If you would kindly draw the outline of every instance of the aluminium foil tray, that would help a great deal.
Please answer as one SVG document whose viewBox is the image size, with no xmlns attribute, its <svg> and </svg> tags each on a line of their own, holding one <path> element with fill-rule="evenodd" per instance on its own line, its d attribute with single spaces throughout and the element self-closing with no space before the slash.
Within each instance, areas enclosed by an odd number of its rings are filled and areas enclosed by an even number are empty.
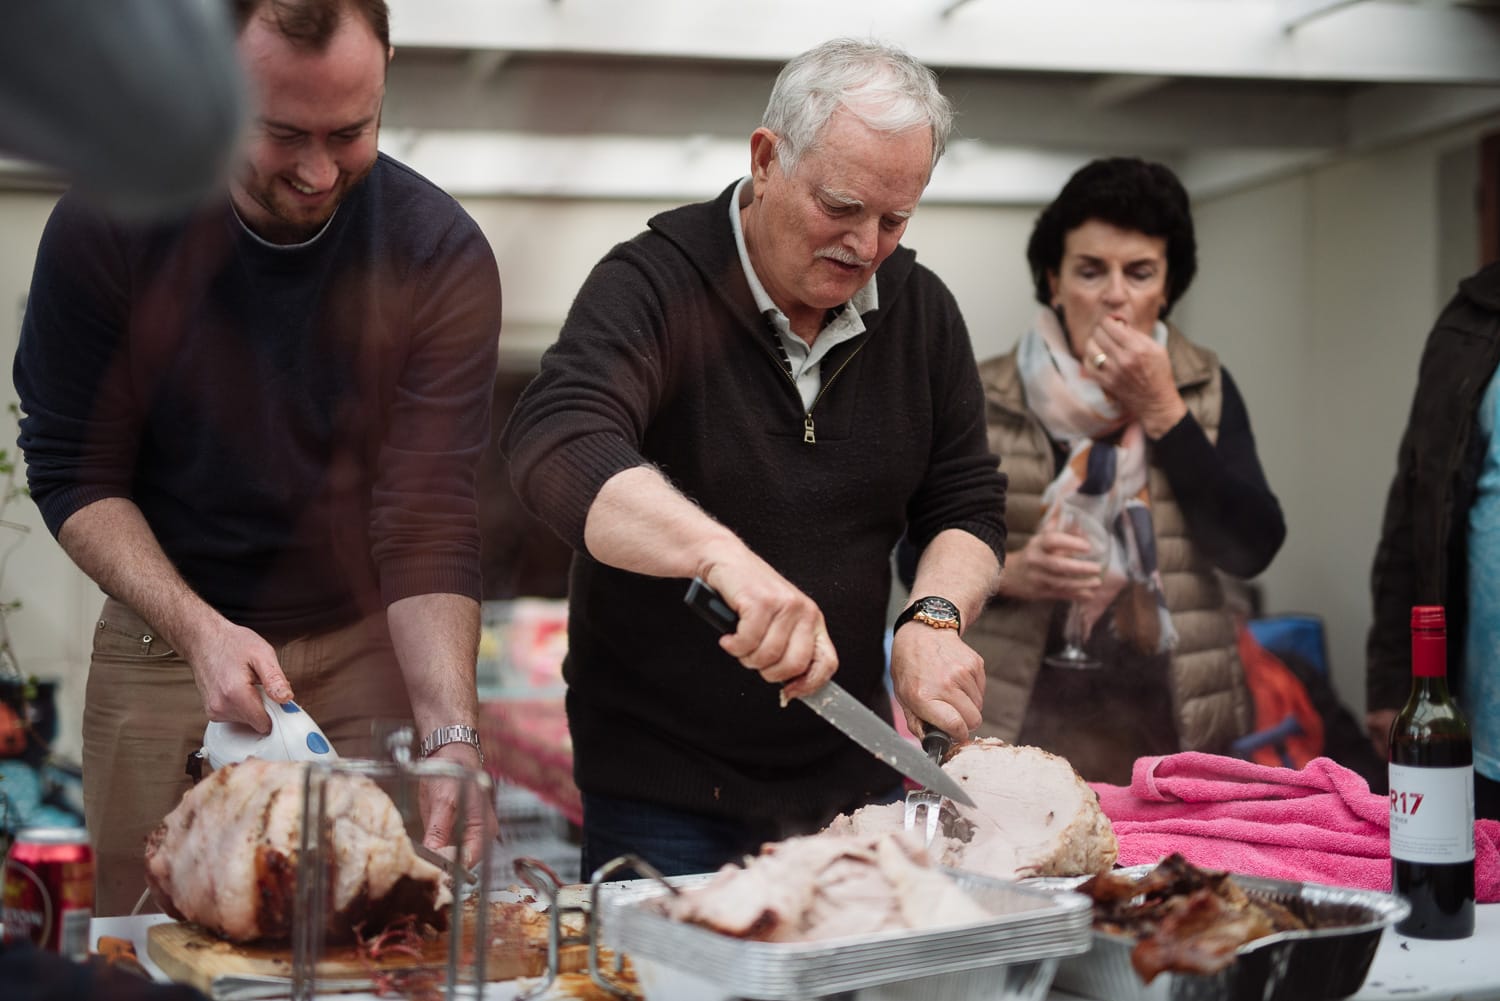
<svg viewBox="0 0 1500 1001">
<path fill-rule="evenodd" d="M 877 999 L 926 1001 L 1039 1001 L 1048 991 L 1059 958 L 1084 952 L 1091 944 L 1092 907 L 1088 898 L 1058 888 L 1042 891 L 957 870 L 944 870 L 992 915 L 988 920 L 933 929 L 892 931 L 810 943 L 777 943 L 743 940 L 665 917 L 653 903 L 667 890 L 648 879 L 605 885 L 599 934 L 603 944 L 629 955 L 648 1001 L 711 1001 L 717 997 L 803 1001 L 840 993 L 866 1001 Z"/>
<path fill-rule="evenodd" d="M 1145 985 L 1134 970 L 1130 959 L 1135 937 L 1095 930 L 1093 947 L 1085 954 L 1060 960 L 1054 985 L 1077 994 L 1106 1001 L 1329 1001 L 1357 993 L 1364 982 L 1385 928 L 1409 914 L 1409 903 L 1398 897 L 1382 892 L 1231 874 L 1235 882 L 1250 896 L 1292 907 L 1334 927 L 1282 932 L 1256 939 L 1241 945 L 1232 964 L 1215 974 L 1163 972 Z M 1072 891 L 1084 878 L 1041 878 L 1025 880 L 1025 886 Z M 1150 864 L 1118 869 L 1117 874 L 1139 879 L 1156 867 Z"/>
</svg>

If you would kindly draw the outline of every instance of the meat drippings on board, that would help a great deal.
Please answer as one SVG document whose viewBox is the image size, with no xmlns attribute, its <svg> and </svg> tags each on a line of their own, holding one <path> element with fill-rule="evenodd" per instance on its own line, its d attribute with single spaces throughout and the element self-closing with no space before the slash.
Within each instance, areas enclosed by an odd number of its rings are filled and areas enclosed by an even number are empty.
<svg viewBox="0 0 1500 1001">
<path fill-rule="evenodd" d="M 982 738 L 956 746 L 941 765 L 975 801 L 975 807 L 962 806 L 945 799 L 941 808 L 941 834 L 929 848 L 945 865 L 998 878 L 1085 875 L 1108 871 L 1118 856 L 1118 842 L 1096 796 L 1066 759 L 1035 747 L 1009 744 L 996 739 Z M 828 827 L 831 832 L 874 834 L 904 829 L 904 803 L 870 806 L 838 818 Z"/>
<path fill-rule="evenodd" d="M 767 844 L 759 855 L 746 860 L 743 866 L 725 866 L 708 883 L 662 901 L 666 915 L 736 937 L 772 942 L 810 942 L 891 930 L 928 928 L 982 921 L 991 915 L 942 872 L 934 868 L 919 842 L 900 835 L 842 836 L 827 833 Z"/>
<path fill-rule="evenodd" d="M 301 829 L 305 764 L 251 760 L 219 769 L 192 788 L 147 839 L 147 878 L 156 900 L 173 917 L 193 921 L 223 937 L 238 942 L 287 939 L 291 931 Z M 387 794 L 366 777 L 334 773 L 326 778 L 324 789 L 329 852 L 325 929 L 330 941 L 351 941 L 356 925 L 376 930 L 406 917 L 441 928 L 451 896 L 442 870 L 416 856 L 397 809 Z"/>
<path fill-rule="evenodd" d="M 1277 932 L 1308 929 L 1308 919 L 1275 902 L 1250 895 L 1224 871 L 1199 869 L 1174 853 L 1139 880 L 1107 872 L 1086 881 L 1077 889 L 1094 900 L 1094 928 L 1138 939 L 1131 953 L 1132 966 L 1146 985 L 1164 971 L 1213 974 L 1233 964 L 1237 950 L 1246 943 Z"/>
</svg>

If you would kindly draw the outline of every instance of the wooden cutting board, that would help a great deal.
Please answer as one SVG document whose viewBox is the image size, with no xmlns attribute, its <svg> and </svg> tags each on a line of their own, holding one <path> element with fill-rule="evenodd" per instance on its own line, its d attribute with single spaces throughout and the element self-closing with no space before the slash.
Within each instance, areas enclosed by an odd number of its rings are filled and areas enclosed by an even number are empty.
<svg viewBox="0 0 1500 1001">
<path fill-rule="evenodd" d="M 192 985 L 212 997 L 222 996 L 235 977 L 272 977 L 290 980 L 292 972 L 291 945 L 239 944 L 225 941 L 194 923 L 166 922 L 148 928 L 147 951 L 153 962 L 172 980 Z M 497 981 L 544 975 L 547 962 L 547 918 L 528 904 L 494 903 L 492 907 L 488 931 L 491 942 L 486 965 L 486 978 Z M 340 989 L 361 989 L 373 985 L 378 977 L 428 969 L 445 970 L 449 941 L 445 933 L 422 943 L 421 955 L 384 955 L 374 962 L 362 956 L 356 946 L 329 947 L 315 969 L 318 982 L 347 981 Z M 561 973 L 587 969 L 587 948 L 581 945 L 563 946 L 560 957 Z"/>
</svg>

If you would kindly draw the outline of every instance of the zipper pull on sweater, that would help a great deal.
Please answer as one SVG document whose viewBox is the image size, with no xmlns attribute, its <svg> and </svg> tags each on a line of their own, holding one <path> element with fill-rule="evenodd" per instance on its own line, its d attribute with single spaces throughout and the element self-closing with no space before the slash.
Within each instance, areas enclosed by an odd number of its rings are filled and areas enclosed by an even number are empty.
<svg viewBox="0 0 1500 1001">
<path fill-rule="evenodd" d="M 816 444 L 816 438 L 813 417 L 811 411 L 806 413 L 804 421 L 804 433 L 803 442 L 809 444 Z"/>
</svg>

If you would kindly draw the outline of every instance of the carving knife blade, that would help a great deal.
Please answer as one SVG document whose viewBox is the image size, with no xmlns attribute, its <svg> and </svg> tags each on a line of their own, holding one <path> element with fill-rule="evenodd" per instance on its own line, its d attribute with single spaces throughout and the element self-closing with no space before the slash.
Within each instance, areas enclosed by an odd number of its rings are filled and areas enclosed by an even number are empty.
<svg viewBox="0 0 1500 1001">
<path fill-rule="evenodd" d="M 831 681 L 800 700 L 820 716 L 879 759 L 922 786 L 970 807 L 975 806 L 974 801 L 959 784 L 936 764 L 921 747 L 906 740 L 875 713 L 835 682 Z M 722 634 L 733 633 L 737 626 L 738 617 L 717 592 L 699 578 L 693 578 L 684 599 L 691 609 Z"/>
</svg>

